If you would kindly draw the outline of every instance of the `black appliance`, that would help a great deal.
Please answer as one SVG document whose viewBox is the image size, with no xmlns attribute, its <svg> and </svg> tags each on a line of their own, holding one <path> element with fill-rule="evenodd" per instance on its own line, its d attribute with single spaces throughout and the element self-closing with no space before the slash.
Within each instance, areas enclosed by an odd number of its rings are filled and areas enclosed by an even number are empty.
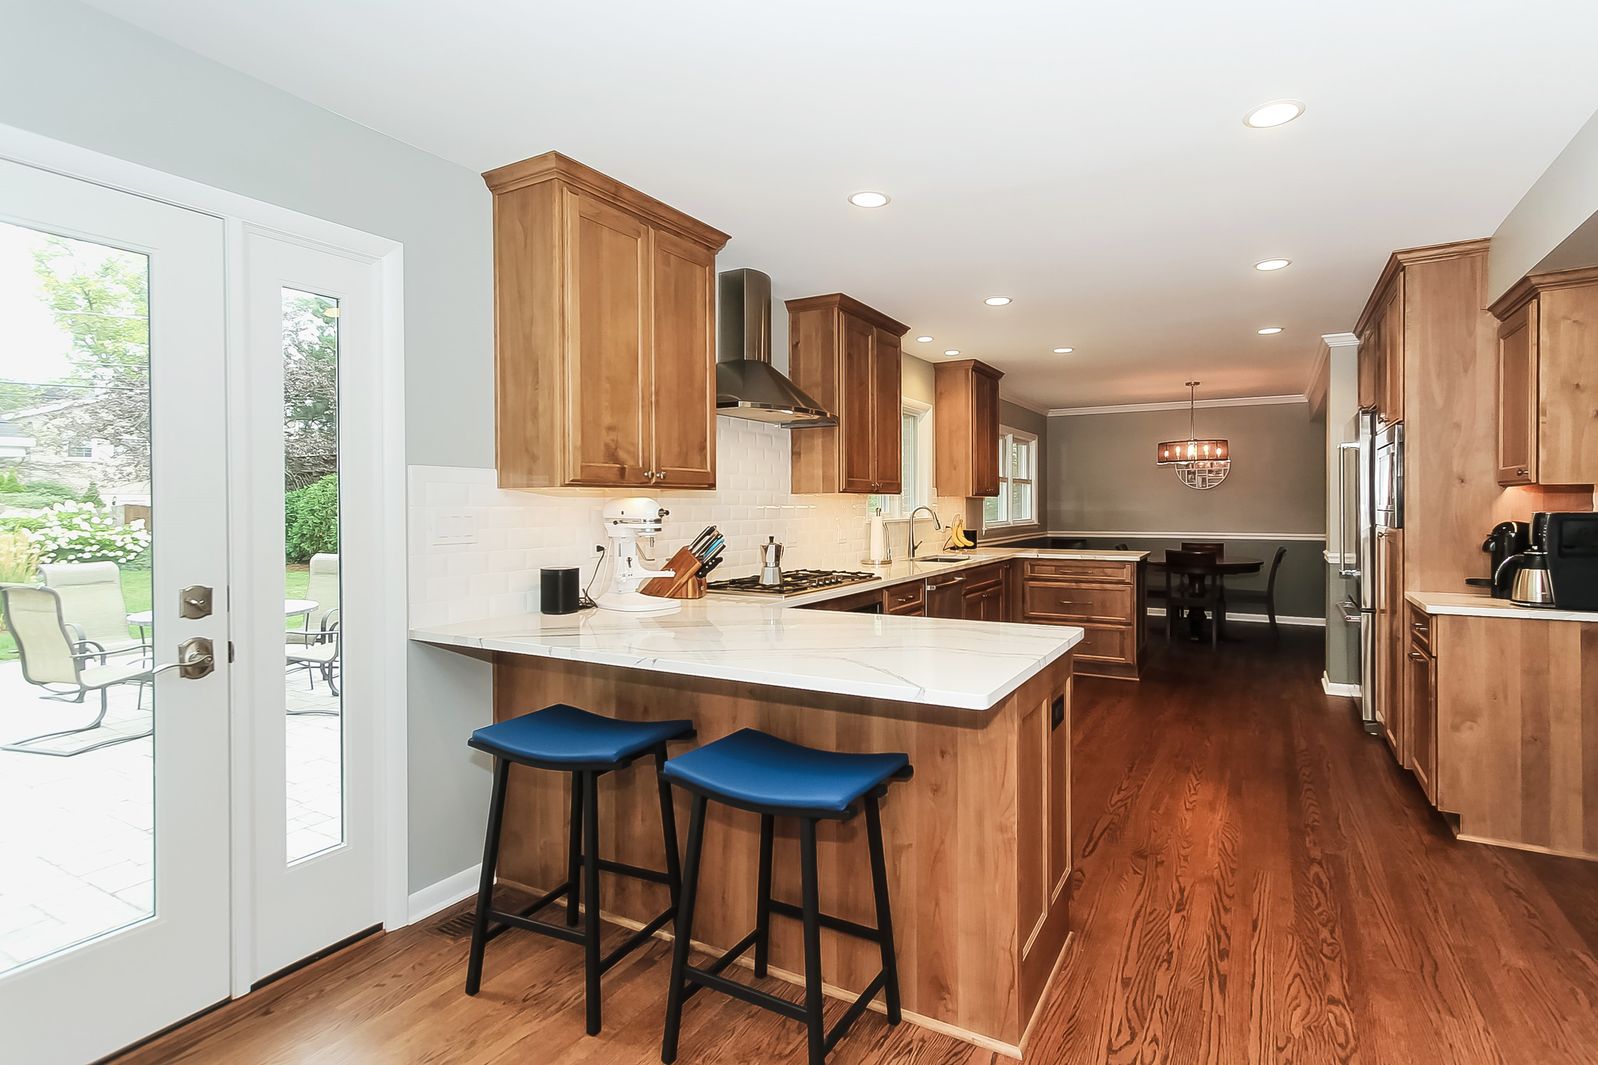
<svg viewBox="0 0 1598 1065">
<path fill-rule="evenodd" d="M 540 609 L 543 614 L 560 615 L 573 613 L 580 609 L 581 601 L 579 590 L 579 571 L 576 567 L 564 568 L 545 568 L 540 570 Z"/>
<path fill-rule="evenodd" d="M 1549 580 L 1555 606 L 1561 609 L 1598 612 L 1598 514 L 1583 512 L 1551 512 L 1537 514 L 1534 520 L 1542 533 L 1541 545 L 1546 555 Z"/>
<path fill-rule="evenodd" d="M 1507 599 L 1510 594 L 1512 575 L 1502 566 L 1506 560 L 1527 550 L 1530 545 L 1530 525 L 1524 522 L 1506 521 L 1498 524 L 1490 532 L 1482 545 L 1482 551 L 1490 555 L 1489 576 L 1482 578 L 1468 578 L 1466 584 L 1490 588 L 1493 598 Z"/>
<path fill-rule="evenodd" d="M 877 579 L 875 574 L 853 571 L 793 570 L 781 572 L 779 585 L 764 585 L 759 575 L 708 582 L 707 589 L 713 592 L 766 595 L 776 597 L 789 596 Z"/>
</svg>

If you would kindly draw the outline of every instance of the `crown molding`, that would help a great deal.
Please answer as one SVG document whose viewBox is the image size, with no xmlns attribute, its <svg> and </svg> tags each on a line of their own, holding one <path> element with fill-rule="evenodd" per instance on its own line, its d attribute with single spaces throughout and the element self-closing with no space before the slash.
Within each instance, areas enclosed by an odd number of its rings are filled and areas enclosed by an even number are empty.
<svg viewBox="0 0 1598 1065">
<path fill-rule="evenodd" d="M 1017 398 L 1013 395 L 1006 392 L 1001 388 L 998 396 L 1003 401 L 1025 409 L 1041 416 L 1046 416 L 1054 412 L 1047 408 L 1038 406 L 1034 404 Z"/>
<path fill-rule="evenodd" d="M 1075 416 L 1181 410 L 1189 409 L 1189 401 L 1171 401 L 1154 403 L 1058 408 L 1048 409 L 1048 416 Z M 1304 404 L 1310 402 L 1305 394 L 1199 400 L 1193 406 L 1199 409 L 1208 409 L 1241 406 Z"/>
<path fill-rule="evenodd" d="M 1329 348 L 1358 345 L 1358 338 L 1353 332 L 1324 333 L 1321 338 Z"/>
</svg>

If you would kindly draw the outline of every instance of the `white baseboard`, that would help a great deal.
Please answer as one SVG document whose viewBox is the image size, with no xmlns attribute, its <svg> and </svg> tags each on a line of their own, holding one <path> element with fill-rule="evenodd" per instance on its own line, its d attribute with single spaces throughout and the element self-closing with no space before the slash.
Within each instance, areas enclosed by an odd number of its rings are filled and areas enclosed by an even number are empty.
<svg viewBox="0 0 1598 1065">
<path fill-rule="evenodd" d="M 1277 615 L 1277 624 L 1285 626 L 1324 628 L 1326 624 L 1325 617 L 1306 617 Z M 1226 615 L 1226 621 L 1269 623 L 1269 616 L 1264 614 L 1236 613 L 1228 611 Z M 1166 612 L 1164 607 L 1151 607 L 1146 611 L 1149 616 L 1163 617 Z"/>
<path fill-rule="evenodd" d="M 480 862 L 409 895 L 409 923 L 413 924 L 429 917 L 452 905 L 474 895 L 478 891 L 481 868 Z"/>
<path fill-rule="evenodd" d="M 1335 683 L 1330 681 L 1328 676 L 1324 671 L 1321 680 L 1323 691 L 1330 696 L 1346 697 L 1357 699 L 1362 696 L 1362 689 L 1359 684 L 1343 683 Z"/>
</svg>

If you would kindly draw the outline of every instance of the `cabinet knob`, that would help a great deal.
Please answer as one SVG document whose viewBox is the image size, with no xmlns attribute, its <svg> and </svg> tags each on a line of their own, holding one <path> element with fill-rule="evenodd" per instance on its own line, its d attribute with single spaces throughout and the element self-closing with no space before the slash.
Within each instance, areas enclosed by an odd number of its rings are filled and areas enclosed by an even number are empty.
<svg viewBox="0 0 1598 1065">
<path fill-rule="evenodd" d="M 1529 471 L 1528 467 L 1519 467 L 1516 471 L 1517 475 L 1523 477 L 1529 475 Z"/>
</svg>

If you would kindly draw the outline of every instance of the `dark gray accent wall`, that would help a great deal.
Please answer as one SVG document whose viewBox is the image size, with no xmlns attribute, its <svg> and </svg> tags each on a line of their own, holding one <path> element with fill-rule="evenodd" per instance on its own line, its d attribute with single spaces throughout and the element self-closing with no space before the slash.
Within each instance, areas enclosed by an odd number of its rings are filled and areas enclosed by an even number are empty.
<svg viewBox="0 0 1598 1065">
<path fill-rule="evenodd" d="M 1278 581 L 1278 614 L 1322 619 L 1325 615 L 1325 425 L 1312 417 L 1308 403 L 1288 403 L 1204 408 L 1197 411 L 1198 435 L 1227 438 L 1234 461 L 1226 482 L 1213 489 L 1198 492 L 1183 485 L 1172 468 L 1154 464 L 1157 442 L 1188 437 L 1187 410 L 1130 411 L 1088 415 L 1055 415 L 1047 418 L 1047 526 L 1053 534 L 1081 533 L 1092 547 L 1126 544 L 1158 553 L 1178 546 L 1186 533 L 1225 541 L 1228 554 L 1260 558 L 1268 562 L 1279 545 L 1288 549 Z M 1228 587 L 1263 587 L 1264 574 L 1228 580 Z"/>
</svg>

